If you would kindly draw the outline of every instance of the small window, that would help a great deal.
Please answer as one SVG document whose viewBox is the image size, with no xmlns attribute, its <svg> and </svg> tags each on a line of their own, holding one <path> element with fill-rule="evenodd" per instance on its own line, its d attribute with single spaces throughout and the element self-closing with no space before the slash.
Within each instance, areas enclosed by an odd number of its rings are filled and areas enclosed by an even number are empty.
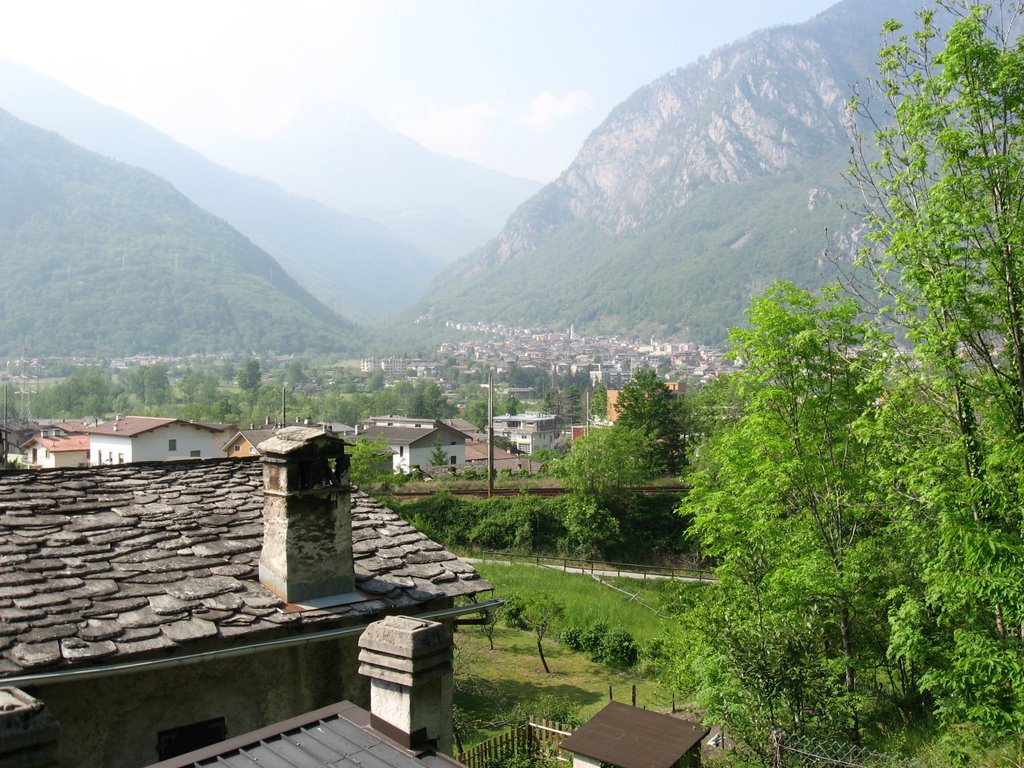
<svg viewBox="0 0 1024 768">
<path fill-rule="evenodd" d="M 455 465 L 457 463 L 456 460 L 457 457 L 454 455 L 453 454 L 450 458 L 450 463 L 451 465 Z"/>
<path fill-rule="evenodd" d="M 176 439 L 169 439 L 168 442 L 168 450 L 171 451 L 175 451 L 177 450 Z"/>
<path fill-rule="evenodd" d="M 123 465 L 124 461 L 124 454 L 119 452 L 118 455 L 118 463 Z"/>
<path fill-rule="evenodd" d="M 201 451 L 197 449 L 198 450 L 191 450 L 189 454 L 193 458 L 197 457 L 201 457 Z"/>
<path fill-rule="evenodd" d="M 157 738 L 157 749 L 158 759 L 162 761 L 226 740 L 226 720 L 222 717 L 159 732 Z"/>
<path fill-rule="evenodd" d="M 234 444 L 232 448 L 233 452 L 240 452 L 241 448 L 241 444 Z"/>
<path fill-rule="evenodd" d="M 51 453 L 49 449 L 45 449 L 45 458 L 49 459 L 51 457 Z"/>
<path fill-rule="evenodd" d="M 404 446 L 400 446 L 399 456 L 402 457 L 404 456 Z"/>
</svg>

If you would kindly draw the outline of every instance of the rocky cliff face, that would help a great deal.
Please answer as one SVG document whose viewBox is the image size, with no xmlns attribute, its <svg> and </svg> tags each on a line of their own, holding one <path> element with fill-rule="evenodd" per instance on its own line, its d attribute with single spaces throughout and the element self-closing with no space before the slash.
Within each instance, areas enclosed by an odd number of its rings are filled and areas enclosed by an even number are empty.
<svg viewBox="0 0 1024 768">
<path fill-rule="evenodd" d="M 915 6 L 909 1 L 845 0 L 807 23 L 765 30 L 725 47 L 642 88 L 615 109 L 587 140 L 572 165 L 557 179 L 516 211 L 494 242 L 459 262 L 445 278 L 446 282 L 481 275 L 537 252 L 552 236 L 573 222 L 596 226 L 604 235 L 626 239 L 666 219 L 714 185 L 737 184 L 798 168 L 811 161 L 847 152 L 850 120 L 847 104 L 854 82 L 870 75 L 882 21 L 895 15 L 910 20 Z"/>
</svg>

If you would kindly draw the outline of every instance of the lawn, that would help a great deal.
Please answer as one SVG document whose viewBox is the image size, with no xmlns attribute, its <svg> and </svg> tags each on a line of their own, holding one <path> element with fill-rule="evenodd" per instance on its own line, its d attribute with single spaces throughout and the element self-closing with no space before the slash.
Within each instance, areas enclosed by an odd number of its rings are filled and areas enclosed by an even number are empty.
<svg viewBox="0 0 1024 768">
<path fill-rule="evenodd" d="M 534 634 L 498 626 L 494 636 L 495 651 L 490 651 L 488 641 L 478 627 L 463 627 L 456 634 L 456 691 L 455 698 L 457 725 L 464 746 L 468 747 L 507 729 L 502 716 L 514 708 L 528 710 L 544 697 L 555 697 L 577 710 L 584 721 L 588 719 L 608 701 L 610 687 L 615 700 L 630 704 L 633 684 L 637 687 L 636 705 L 659 711 L 669 711 L 672 703 L 671 693 L 664 691 L 654 682 L 589 661 L 584 655 L 572 652 L 551 641 L 545 640 L 545 654 L 552 672 L 545 675 L 537 653 Z"/>
<path fill-rule="evenodd" d="M 561 626 L 585 626 L 599 622 L 628 629 L 638 641 L 652 640 L 674 629 L 673 621 L 659 617 L 654 609 L 664 605 L 666 593 L 698 586 L 616 578 L 617 591 L 589 577 L 531 566 L 492 562 L 475 563 L 482 576 L 495 584 L 495 596 L 543 594 L 556 596 L 566 609 L 562 621 L 543 642 L 551 673 L 545 674 L 536 649 L 536 638 L 533 633 L 510 629 L 499 623 L 494 634 L 495 651 L 490 651 L 487 639 L 479 627 L 462 627 L 456 636 L 456 710 L 460 736 L 466 748 L 506 729 L 504 715 L 514 708 L 525 714 L 544 714 L 531 710 L 543 699 L 550 705 L 552 698 L 587 720 L 609 700 L 609 690 L 616 701 L 632 703 L 632 686 L 636 685 L 636 705 L 658 711 L 670 711 L 673 701 L 672 692 L 661 689 L 658 683 L 631 672 L 591 662 L 585 655 L 565 649 L 554 640 Z M 679 694 L 677 704 L 682 707 L 685 697 Z M 652 608 L 644 607 L 639 601 L 651 604 Z"/>
</svg>

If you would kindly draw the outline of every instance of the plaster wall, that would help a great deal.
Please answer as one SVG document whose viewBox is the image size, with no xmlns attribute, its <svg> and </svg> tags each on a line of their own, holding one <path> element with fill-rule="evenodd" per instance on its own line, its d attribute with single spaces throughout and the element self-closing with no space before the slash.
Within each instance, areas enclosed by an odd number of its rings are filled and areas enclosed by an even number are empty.
<svg viewBox="0 0 1024 768">
<path fill-rule="evenodd" d="M 225 718 L 228 738 L 346 699 L 366 708 L 369 704 L 369 680 L 357 674 L 357 637 L 352 637 L 194 665 L 83 682 L 30 687 L 25 690 L 44 702 L 60 724 L 61 766 L 68 768 L 135 768 L 158 762 L 157 740 L 159 732 L 221 717 Z"/>
</svg>

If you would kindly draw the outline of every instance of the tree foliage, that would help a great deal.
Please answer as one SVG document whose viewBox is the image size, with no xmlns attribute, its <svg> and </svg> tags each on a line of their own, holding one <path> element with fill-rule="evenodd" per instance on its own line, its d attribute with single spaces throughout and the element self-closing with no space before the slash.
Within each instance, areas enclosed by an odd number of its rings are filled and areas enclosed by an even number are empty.
<svg viewBox="0 0 1024 768">
<path fill-rule="evenodd" d="M 641 431 L 654 444 L 654 454 L 661 472 L 678 473 L 686 463 L 685 428 L 680 402 L 652 368 L 637 370 L 620 392 L 616 404 L 619 414 L 616 424 L 626 429 Z"/>
<path fill-rule="evenodd" d="M 872 161 L 871 138 L 863 139 L 851 175 L 863 191 L 873 240 L 859 260 L 884 304 L 884 315 L 904 328 L 914 347 L 901 383 L 908 393 L 889 404 L 889 424 L 908 426 L 895 450 L 904 462 L 890 477 L 905 502 L 899 512 L 906 536 L 921 544 L 922 589 L 908 594 L 893 619 L 903 649 L 928 669 L 922 681 L 947 726 L 979 725 L 987 736 L 1024 732 L 1024 542 L 1021 529 L 1021 479 L 1024 475 L 1024 168 L 1024 126 L 1019 115 L 1024 99 L 1024 46 L 1014 25 L 1021 10 L 1017 3 L 950 2 L 945 8 L 955 20 L 944 32 L 941 13 L 922 12 L 920 30 L 908 35 L 894 23 L 887 26 L 888 43 L 881 53 L 882 76 L 872 94 L 876 100 L 856 103 L 879 127 L 872 136 L 878 159 Z"/>
</svg>

